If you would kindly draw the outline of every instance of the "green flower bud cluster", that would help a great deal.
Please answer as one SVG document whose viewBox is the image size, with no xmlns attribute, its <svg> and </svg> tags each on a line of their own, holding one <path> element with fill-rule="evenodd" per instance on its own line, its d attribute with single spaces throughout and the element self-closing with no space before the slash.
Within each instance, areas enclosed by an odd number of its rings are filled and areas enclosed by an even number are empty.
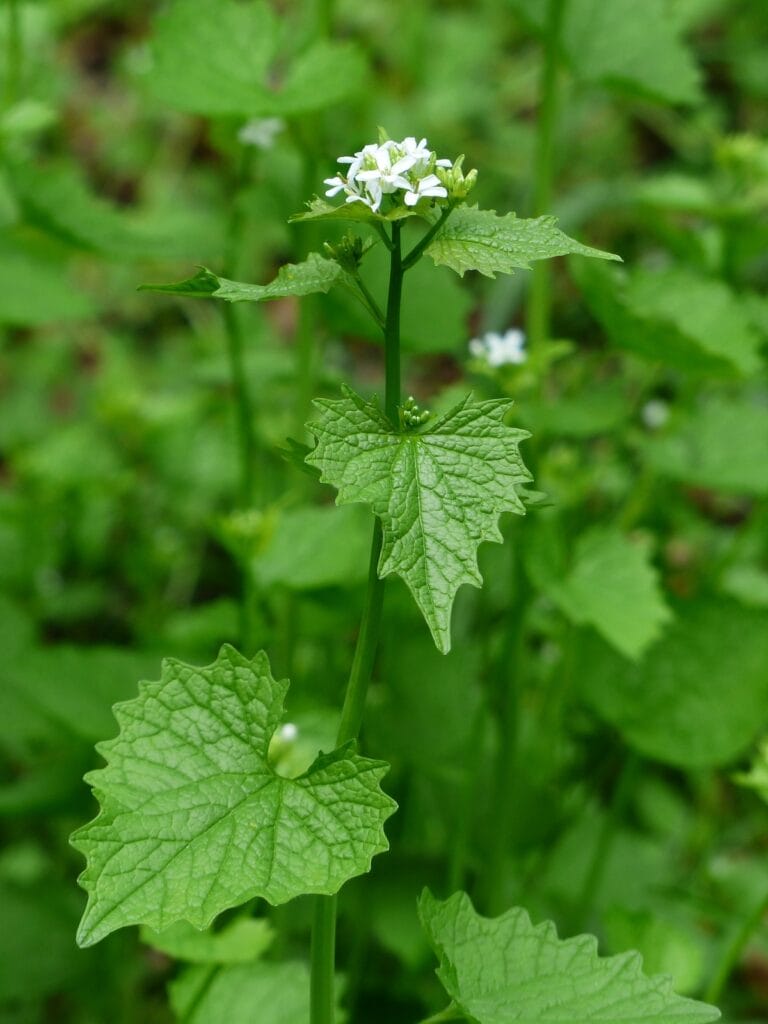
<svg viewBox="0 0 768 1024">
<path fill-rule="evenodd" d="M 359 236 L 354 235 L 350 232 L 337 243 L 323 242 L 323 248 L 328 257 L 336 262 L 346 271 L 353 274 L 357 271 L 365 254 L 373 243 L 370 239 L 365 241 Z"/>
<path fill-rule="evenodd" d="M 462 168 L 464 158 L 463 154 L 457 158 L 452 166 L 448 168 L 440 167 L 435 167 L 434 172 L 448 192 L 448 197 L 454 199 L 464 199 L 474 186 L 477 180 L 477 170 L 473 169 L 464 174 Z"/>
<path fill-rule="evenodd" d="M 413 396 L 409 396 L 404 405 L 399 410 L 401 425 L 405 430 L 413 430 L 423 425 L 430 417 L 432 413 L 428 410 L 421 410 L 419 406 L 415 401 Z"/>
</svg>

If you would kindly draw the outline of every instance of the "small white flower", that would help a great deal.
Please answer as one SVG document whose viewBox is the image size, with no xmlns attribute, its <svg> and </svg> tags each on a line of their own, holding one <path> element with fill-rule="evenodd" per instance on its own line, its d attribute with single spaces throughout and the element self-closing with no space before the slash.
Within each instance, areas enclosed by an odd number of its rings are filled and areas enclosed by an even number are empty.
<svg viewBox="0 0 768 1024">
<path fill-rule="evenodd" d="M 525 335 L 523 331 L 517 328 L 510 328 L 503 334 L 496 332 L 488 332 L 480 338 L 474 338 L 469 343 L 469 350 L 471 355 L 486 362 L 490 366 L 495 368 L 511 364 L 518 365 L 526 362 L 527 354 L 524 349 L 525 341 Z"/>
<path fill-rule="evenodd" d="M 652 430 L 658 429 L 665 425 L 669 418 L 670 410 L 667 403 L 659 399 L 651 399 L 642 406 L 641 413 L 641 417 L 645 426 Z"/>
<path fill-rule="evenodd" d="M 276 136 L 284 130 L 285 126 L 284 119 L 277 117 L 252 119 L 242 126 L 238 133 L 238 140 L 245 145 L 252 145 L 265 150 L 271 149 L 274 145 Z"/>
</svg>

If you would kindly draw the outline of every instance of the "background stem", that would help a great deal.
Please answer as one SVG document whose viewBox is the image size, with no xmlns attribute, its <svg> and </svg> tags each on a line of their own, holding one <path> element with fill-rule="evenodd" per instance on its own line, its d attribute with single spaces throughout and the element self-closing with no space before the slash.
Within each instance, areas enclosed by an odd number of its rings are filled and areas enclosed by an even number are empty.
<svg viewBox="0 0 768 1024">
<path fill-rule="evenodd" d="M 549 0 L 540 84 L 540 109 L 537 128 L 532 214 L 538 216 L 550 212 L 554 171 L 554 140 L 558 108 L 558 83 L 560 36 L 566 0 Z M 533 263 L 528 305 L 526 329 L 529 350 L 534 353 L 550 335 L 552 275 L 550 261 L 540 260 Z"/>
<path fill-rule="evenodd" d="M 239 466 L 239 503 L 241 510 L 251 509 L 257 502 L 257 440 L 254 423 L 254 407 L 249 385 L 245 361 L 245 346 L 243 321 L 244 311 L 229 302 L 222 303 L 231 383 L 234 396 Z M 225 237 L 224 276 L 236 279 L 240 276 L 240 267 L 243 257 L 243 235 L 244 219 L 240 208 L 242 192 L 249 179 L 252 167 L 252 151 L 243 150 L 233 186 L 235 191 Z M 254 631 L 254 590 L 250 571 L 245 560 L 241 558 L 241 647 L 245 652 L 250 647 Z"/>
<path fill-rule="evenodd" d="M 22 38 L 20 9 L 18 0 L 8 0 L 7 43 L 6 57 L 7 63 L 5 89 L 5 99 L 8 107 L 12 106 L 19 98 L 22 58 Z"/>
<path fill-rule="evenodd" d="M 507 908 L 505 888 L 506 860 L 511 845 L 516 801 L 520 701 L 525 663 L 525 641 L 524 618 L 528 586 L 521 559 L 508 537 L 513 553 L 510 606 L 506 621 L 505 640 L 496 669 L 496 697 L 499 743 L 494 776 L 496 814 L 489 852 L 485 903 L 489 914 L 496 915 Z"/>
<path fill-rule="evenodd" d="M 725 945 L 710 982 L 704 996 L 705 1001 L 717 1005 L 726 987 L 730 977 L 751 937 L 761 923 L 768 910 L 768 892 L 766 892 L 755 907 L 734 934 L 730 942 Z"/>
<path fill-rule="evenodd" d="M 381 522 L 375 518 L 370 556 L 368 580 L 361 622 L 337 734 L 337 746 L 358 738 L 379 638 L 385 581 L 380 579 L 377 570 L 382 540 Z M 334 1024 L 335 931 L 336 927 L 337 897 L 317 896 L 313 924 L 311 960 L 311 1024 Z M 394 223 L 392 229 L 392 242 L 385 330 L 385 409 L 393 424 L 397 424 L 400 401 L 400 314 L 403 275 L 400 224 Z"/>
</svg>

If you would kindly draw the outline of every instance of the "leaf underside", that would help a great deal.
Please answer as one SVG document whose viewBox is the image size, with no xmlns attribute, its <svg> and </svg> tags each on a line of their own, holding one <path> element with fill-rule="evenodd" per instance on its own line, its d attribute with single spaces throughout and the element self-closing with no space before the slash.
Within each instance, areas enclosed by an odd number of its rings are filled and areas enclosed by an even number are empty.
<svg viewBox="0 0 768 1024">
<path fill-rule="evenodd" d="M 525 910 L 515 907 L 494 920 L 477 915 L 467 894 L 458 893 L 441 903 L 426 889 L 418 903 L 421 922 L 440 962 L 438 976 L 458 1009 L 477 1024 L 508 1024 L 513 1020 L 522 1024 L 586 1024 L 597 1020 L 604 1024 L 705 1024 L 720 1017 L 717 1008 L 679 996 L 672 991 L 672 979 L 665 976 L 646 976 L 642 971 L 642 959 L 636 951 L 610 957 L 598 957 L 596 939 L 586 934 L 561 941 L 551 921 L 534 926 Z"/>
<path fill-rule="evenodd" d="M 303 893 L 333 894 L 348 879 L 369 869 L 372 856 L 388 848 L 382 825 L 396 806 L 378 787 L 388 765 L 355 755 L 351 744 L 318 758 L 304 774 L 294 780 L 276 775 L 268 760 L 268 744 L 281 719 L 288 682 L 275 682 L 263 651 L 250 661 L 225 645 L 215 663 L 201 669 L 172 660 L 164 662 L 160 682 L 142 682 L 138 698 L 115 706 L 120 735 L 98 747 L 108 765 L 85 776 L 101 805 L 99 817 L 73 834 L 72 843 L 88 860 L 80 881 L 89 898 L 78 934 L 79 945 L 91 945 L 115 929 L 129 924 L 145 924 L 160 932 L 180 919 L 202 929 L 220 912 L 257 896 L 277 905 Z"/>
<path fill-rule="evenodd" d="M 404 578 L 429 626 L 438 649 L 446 653 L 450 648 L 450 613 L 456 592 L 462 583 L 483 584 L 477 563 L 477 548 L 482 541 L 502 541 L 497 518 L 505 510 L 524 515 L 525 508 L 516 488 L 532 479 L 519 454 L 519 442 L 530 436 L 527 431 L 507 427 L 502 420 L 513 403 L 507 399 L 473 403 L 469 397 L 422 432 L 396 432 L 379 407 L 344 387 L 342 400 L 317 400 L 320 418 L 307 424 L 318 442 L 306 461 L 321 470 L 322 480 L 338 488 L 337 503 L 366 502 L 382 522 L 383 542 L 378 571 L 381 578 L 394 573 Z"/>
</svg>

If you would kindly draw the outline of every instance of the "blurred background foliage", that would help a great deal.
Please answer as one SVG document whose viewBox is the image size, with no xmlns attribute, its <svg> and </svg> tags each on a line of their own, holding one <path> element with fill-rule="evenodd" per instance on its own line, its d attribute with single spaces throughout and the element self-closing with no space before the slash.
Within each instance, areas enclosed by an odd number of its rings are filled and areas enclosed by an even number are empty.
<svg viewBox="0 0 768 1024">
<path fill-rule="evenodd" d="M 302 441 L 313 394 L 333 394 L 343 379 L 368 394 L 380 386 L 381 349 L 361 310 L 337 295 L 237 309 L 230 323 L 217 305 L 137 292 L 139 284 L 188 277 L 195 264 L 258 283 L 340 231 L 286 222 L 335 170 L 335 157 L 362 147 L 383 124 L 392 136 L 425 135 L 441 157 L 462 153 L 481 172 L 473 199 L 500 212 L 555 212 L 570 235 L 622 255 L 624 265 L 560 260 L 540 285 L 554 296 L 550 331 L 530 321 L 528 273 L 490 280 L 423 265 L 408 278 L 404 315 L 406 393 L 439 410 L 470 389 L 482 397 L 513 395 L 543 506 L 506 528 L 509 544 L 483 548 L 484 590 L 460 592 L 454 617 L 455 653 L 440 657 L 402 585 L 389 584 L 384 638 L 364 736 L 365 751 L 393 763 L 386 785 L 402 807 L 388 827 L 393 851 L 343 891 L 339 955 L 351 1020 L 412 1022 L 440 1005 L 430 957 L 415 916 L 415 897 L 426 882 L 442 894 L 465 885 L 488 914 L 519 902 L 566 933 L 595 929 L 604 952 L 640 948 L 650 970 L 672 973 L 681 992 L 721 999 L 732 1020 L 768 1020 L 766 805 L 734 781 L 768 724 L 768 295 L 768 16 L 761 0 L 567 0 L 554 46 L 546 0 L 291 2 L 92 0 L 7 0 L 0 15 L 0 823 L 0 1022 L 187 1022 L 294 1021 L 302 1016 L 308 907 L 252 908 L 262 930 L 200 949 L 124 932 L 83 953 L 74 947 L 79 861 L 66 836 L 93 811 L 81 773 L 99 762 L 92 744 L 115 733 L 110 704 L 133 695 L 138 678 L 157 678 L 161 656 L 210 661 L 223 641 L 268 649 L 276 674 L 292 677 L 291 716 L 299 731 L 276 756 L 297 772 L 331 740 L 358 622 L 370 527 L 365 510 L 333 507 L 331 494 L 280 454 L 288 435 Z M 528 359 L 496 368 L 469 353 L 469 338 L 528 325 Z M 245 383 L 255 441 L 249 468 L 238 458 L 237 427 Z M 372 291 L 382 287 L 383 253 L 374 248 L 365 266 Z M 243 379 L 233 376 L 232 331 L 243 340 Z"/>
</svg>

